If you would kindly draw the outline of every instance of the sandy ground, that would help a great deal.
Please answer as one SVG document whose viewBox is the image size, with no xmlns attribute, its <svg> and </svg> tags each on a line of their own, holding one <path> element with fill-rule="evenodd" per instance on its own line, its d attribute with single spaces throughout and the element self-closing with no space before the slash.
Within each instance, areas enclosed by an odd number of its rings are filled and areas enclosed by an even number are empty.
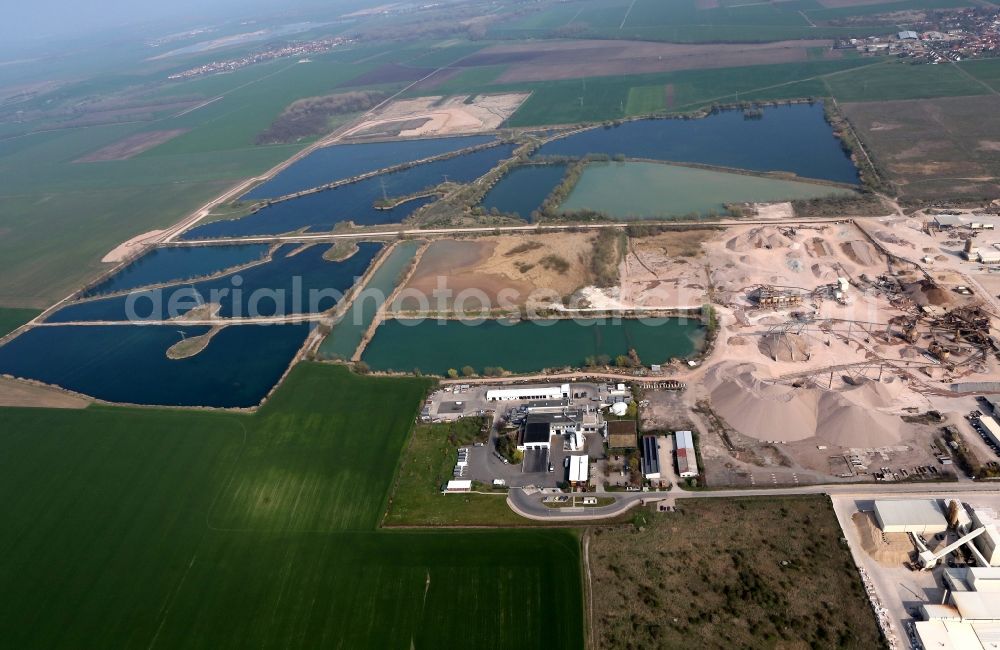
<svg viewBox="0 0 1000 650">
<path fill-rule="evenodd" d="M 32 384 L 17 380 L 0 377 L 0 406 L 6 407 L 72 408 L 77 409 L 86 407 L 92 402 L 80 396 L 70 394 L 54 388 Z"/>
<path fill-rule="evenodd" d="M 117 263 L 121 262 L 133 254 L 141 250 L 145 247 L 159 242 L 161 236 L 167 231 L 163 230 L 153 230 L 148 232 L 138 235 L 119 245 L 103 257 L 101 261 L 104 263 Z"/>
<path fill-rule="evenodd" d="M 699 307 L 708 301 L 706 273 L 703 242 L 721 237 L 723 231 L 707 230 L 668 232 L 648 237 L 634 237 L 629 239 L 629 249 L 620 266 L 621 286 L 619 297 L 621 302 L 630 306 L 676 308 Z"/>
<path fill-rule="evenodd" d="M 471 103 L 466 103 L 468 96 L 444 97 L 436 96 L 394 101 L 381 109 L 369 119 L 351 128 L 344 136 L 360 135 L 377 128 L 384 131 L 386 127 L 400 122 L 399 137 L 408 137 L 463 134 L 494 130 L 515 111 L 529 96 L 525 93 L 478 95 Z M 415 128 L 411 126 L 421 120 L 427 120 Z"/>
<path fill-rule="evenodd" d="M 677 396 L 650 398 L 650 426 L 669 429 L 693 425 L 700 433 L 709 484 L 717 486 L 791 485 L 832 480 L 869 480 L 885 466 L 896 472 L 936 464 L 929 444 L 941 425 L 907 422 L 901 417 L 939 409 L 951 423 L 962 422 L 961 416 L 976 407 L 968 398 L 952 397 L 946 385 L 953 380 L 925 354 L 931 338 L 923 333 L 913 345 L 897 337 L 883 339 L 888 321 L 906 312 L 881 292 L 850 287 L 846 306 L 828 294 L 807 295 L 801 303 L 776 310 L 758 309 L 747 294 L 761 284 L 809 292 L 829 286 L 839 278 L 875 278 L 901 266 L 891 263 L 866 237 L 866 232 L 894 253 L 912 261 L 930 255 L 929 274 L 940 287 L 925 291 L 915 283 L 923 277 L 914 269 L 901 277 L 917 286 L 907 292 L 913 303 L 954 307 L 975 302 L 950 290 L 959 285 L 971 286 L 969 264 L 958 260 L 954 234 L 938 236 L 952 242 L 948 245 L 920 231 L 921 218 L 890 218 L 861 220 L 864 229 L 849 223 L 788 227 L 746 225 L 699 233 L 663 233 L 652 237 L 632 238 L 623 269 L 622 295 L 629 304 L 673 306 L 715 301 L 722 325 L 713 352 L 701 368 L 681 374 L 689 388 L 682 396 L 686 409 L 706 401 L 725 424 L 728 443 L 708 416 L 677 408 Z M 956 371 L 962 381 L 1000 380 L 996 361 L 989 358 L 985 364 Z M 995 274 L 988 274 L 983 281 L 1000 286 Z M 847 458 L 858 456 L 862 467 L 853 467 Z M 792 312 L 813 316 L 799 320 Z"/>
<path fill-rule="evenodd" d="M 151 131 L 135 134 L 113 143 L 78 159 L 73 162 L 97 162 L 102 161 L 125 160 L 166 142 L 188 131 L 188 129 L 174 129 L 170 130 Z"/>
<path fill-rule="evenodd" d="M 433 242 L 424 254 L 404 291 L 408 294 L 415 292 L 430 294 L 443 281 L 456 297 L 463 291 L 478 290 L 494 304 L 499 302 L 501 292 L 505 292 L 507 303 L 518 306 L 531 303 L 548 303 L 557 298 L 571 294 L 589 281 L 589 255 L 596 235 L 592 233 L 558 233 L 552 234 L 489 237 L 472 240 L 440 240 Z M 405 310 L 412 309 L 415 303 L 410 299 L 404 299 L 398 308 Z M 566 264 L 565 269 L 551 262 L 556 258 Z"/>
<path fill-rule="evenodd" d="M 757 215 L 760 219 L 777 220 L 793 220 L 795 215 L 793 205 L 789 202 L 781 202 L 777 203 L 762 203 L 756 205 Z"/>
<path fill-rule="evenodd" d="M 460 61 L 457 66 L 472 67 L 505 64 L 511 65 L 498 79 L 498 83 L 554 80 L 593 76 L 644 73 L 793 62 L 808 60 L 810 48 L 827 48 L 827 57 L 838 58 L 840 53 L 830 49 L 833 41 L 816 39 L 749 44 L 682 44 L 621 41 L 598 41 L 586 40 L 531 42 L 496 46 L 483 50 Z"/>
</svg>

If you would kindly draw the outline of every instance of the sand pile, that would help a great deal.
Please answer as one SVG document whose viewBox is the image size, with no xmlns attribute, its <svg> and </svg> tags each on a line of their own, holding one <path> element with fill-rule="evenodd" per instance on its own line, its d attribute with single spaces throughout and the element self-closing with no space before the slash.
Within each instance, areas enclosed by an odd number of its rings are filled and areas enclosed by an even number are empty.
<svg viewBox="0 0 1000 650">
<path fill-rule="evenodd" d="M 901 437 L 901 422 L 897 417 L 876 410 L 891 405 L 894 391 L 886 386 L 868 380 L 842 391 L 813 388 L 799 388 L 761 381 L 769 376 L 767 368 L 753 364 L 722 363 L 710 370 L 706 378 L 713 408 L 732 426 L 745 435 L 760 439 L 788 442 L 817 437 L 826 444 L 844 447 L 877 447 L 895 444 Z"/>
<path fill-rule="evenodd" d="M 790 239 L 782 234 L 775 228 L 766 226 L 756 228 L 729 240 L 726 245 L 728 249 L 739 252 L 744 252 L 757 249 L 768 249 L 787 248 L 792 243 Z"/>
<path fill-rule="evenodd" d="M 873 266 L 879 263 L 880 257 L 878 250 L 871 243 L 861 240 L 853 240 L 853 241 L 841 243 L 841 247 L 844 253 L 854 262 L 865 266 Z"/>
<path fill-rule="evenodd" d="M 781 333 L 772 333 L 761 337 L 758 348 L 762 354 L 774 361 L 780 361 L 791 362 L 808 360 L 811 355 L 811 347 L 807 339 L 797 334 Z"/>
<path fill-rule="evenodd" d="M 830 264 L 824 263 L 816 263 L 811 266 L 812 274 L 818 279 L 822 279 L 831 281 L 835 281 L 841 274 L 839 269 Z"/>
<path fill-rule="evenodd" d="M 913 302 L 919 306 L 924 306 L 929 305 L 938 306 L 951 304 L 952 298 L 947 291 L 943 289 L 929 280 L 925 279 L 916 282 L 904 284 L 903 289 L 906 294 Z"/>
<path fill-rule="evenodd" d="M 852 520 L 857 530 L 862 547 L 868 555 L 881 564 L 888 566 L 900 566 L 908 560 L 913 547 L 906 533 L 895 533 L 883 534 L 872 512 L 857 512 L 852 515 Z"/>
<path fill-rule="evenodd" d="M 813 237 L 808 243 L 807 250 L 815 257 L 833 256 L 833 251 L 828 243 L 823 237 Z"/>
</svg>

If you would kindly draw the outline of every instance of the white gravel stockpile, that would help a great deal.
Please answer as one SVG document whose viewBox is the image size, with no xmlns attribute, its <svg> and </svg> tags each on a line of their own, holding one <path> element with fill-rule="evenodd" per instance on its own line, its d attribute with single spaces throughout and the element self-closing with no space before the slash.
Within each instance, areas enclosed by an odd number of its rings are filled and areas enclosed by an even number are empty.
<svg viewBox="0 0 1000 650">
<path fill-rule="evenodd" d="M 825 444 L 847 447 L 878 447 L 896 444 L 901 438 L 901 422 L 899 417 L 878 411 L 892 404 L 892 394 L 887 386 L 869 381 L 845 390 L 825 390 L 817 388 L 799 388 L 760 381 L 769 376 L 767 368 L 753 364 L 722 363 L 709 371 L 707 379 L 713 408 L 737 431 L 760 440 L 790 442 L 816 437 Z"/>
</svg>

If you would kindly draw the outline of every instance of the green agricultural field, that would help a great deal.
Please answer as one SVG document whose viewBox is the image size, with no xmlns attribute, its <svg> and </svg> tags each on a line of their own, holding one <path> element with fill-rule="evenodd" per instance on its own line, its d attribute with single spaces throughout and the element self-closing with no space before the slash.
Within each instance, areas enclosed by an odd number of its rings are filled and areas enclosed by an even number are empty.
<svg viewBox="0 0 1000 650">
<path fill-rule="evenodd" d="M 829 77 L 825 80 L 830 92 L 838 101 L 847 102 L 876 101 L 979 95 L 989 92 L 986 88 L 953 64 L 929 65 L 919 65 L 900 62 L 888 61 L 880 65 L 876 65 Z"/>
<path fill-rule="evenodd" d="M 815 13 L 823 14 L 827 11 L 816 0 L 804 0 L 776 3 L 721 2 L 717 7 L 706 7 L 697 0 L 673 0 L 667 3 L 660 0 L 616 0 L 602 2 L 590 1 L 568 3 L 553 3 L 539 10 L 517 14 L 509 20 L 492 25 L 489 33 L 504 38 L 577 37 L 592 37 L 680 42 L 755 42 L 847 36 L 863 36 L 889 33 L 897 27 L 872 20 L 872 25 L 858 24 L 847 27 L 810 23 Z M 951 6 L 960 0 L 913 0 L 913 6 Z M 866 6 L 841 10 L 842 15 L 830 14 L 830 18 L 872 14 Z M 901 9 L 910 6 L 910 1 L 891 5 Z"/>
<path fill-rule="evenodd" d="M 510 126 L 526 126 L 616 119 L 632 115 L 628 109 L 633 87 L 672 86 L 672 111 L 692 111 L 716 102 L 733 102 L 738 91 L 741 99 L 750 95 L 759 100 L 790 98 L 789 86 L 819 80 L 826 75 L 837 74 L 849 69 L 872 64 L 870 60 L 851 59 L 838 61 L 812 61 L 798 63 L 637 75 L 622 77 L 600 77 L 529 84 L 521 86 L 534 92 L 509 121 Z M 498 85 L 489 87 L 493 90 L 513 89 L 517 86 Z M 810 89 L 820 90 L 823 85 L 817 84 Z"/>
<path fill-rule="evenodd" d="M 38 192 L 34 194 L 0 196 L 0 212 L 4 215 L 0 228 L 10 229 L 0 240 L 0 304 L 47 307 L 104 270 L 107 266 L 100 263 L 102 257 L 124 240 L 179 219 L 185 213 L 206 202 L 223 191 L 229 185 L 224 183 L 181 183 L 155 186 L 95 190 Z"/>
<path fill-rule="evenodd" d="M 104 269 L 98 260 L 118 244 L 139 234 L 174 223 L 238 182 L 264 171 L 297 152 L 302 145 L 253 147 L 254 138 L 291 102 L 303 96 L 320 94 L 372 67 L 322 61 L 289 67 L 288 61 L 249 67 L 231 75 L 218 75 L 167 86 L 180 96 L 212 98 L 217 92 L 224 98 L 179 117 L 140 124 L 111 125 L 37 133 L 0 142 L 0 263 L 0 306 L 47 307 Z M 75 162 L 83 156 L 143 131 L 189 128 L 189 132 L 128 160 Z M 98 90 L 111 84 L 93 82 Z M 76 96 L 84 90 L 76 89 L 69 94 Z"/>
<path fill-rule="evenodd" d="M 430 86 L 425 87 L 416 92 L 409 93 L 409 96 L 417 96 L 431 94 L 451 94 L 474 93 L 488 90 L 489 86 L 507 69 L 507 65 L 497 65 L 495 66 L 486 66 L 463 69 L 450 78 L 445 77 L 443 72 L 439 72 L 437 76 L 431 78 Z M 443 79 L 438 83 L 431 83 L 434 79 Z"/>
<path fill-rule="evenodd" d="M 945 9 L 976 6 L 971 0 L 904 0 L 896 2 L 829 8 L 816 7 L 804 10 L 811 20 L 818 22 L 861 16 L 876 16 L 880 14 L 890 14 L 898 12 L 915 11 L 938 8 Z"/>
<path fill-rule="evenodd" d="M 28 309 L 6 308 L 0 307 L 0 338 L 13 331 L 39 314 L 40 310 Z"/>
<path fill-rule="evenodd" d="M 652 86 L 639 86 L 633 87 L 629 90 L 628 99 L 626 105 L 626 113 L 630 115 L 637 115 L 654 113 L 665 109 L 666 91 L 666 86 L 654 85 Z"/>
<path fill-rule="evenodd" d="M 439 648 L 465 645 L 471 630 L 497 648 L 580 648 L 583 644 L 583 608 L 578 538 L 569 531 L 381 532 L 372 529 L 384 509 L 397 458 L 428 382 L 420 379 L 378 379 L 355 376 L 338 366 L 298 365 L 274 397 L 255 415 L 197 411 L 91 407 L 82 411 L 0 408 L 0 489 L 10 496 L 0 507 L 2 517 L 0 579 L 9 593 L 17 593 L 0 613 L 0 638 L 11 648 L 290 648 Z"/>
<path fill-rule="evenodd" d="M 982 82 L 988 85 L 995 91 L 1000 92 L 1000 59 L 987 59 L 983 60 L 966 61 L 959 64 L 960 68 Z"/>
<path fill-rule="evenodd" d="M 457 456 L 457 448 L 487 439 L 481 432 L 478 419 L 467 418 L 454 423 L 417 425 L 401 460 L 397 481 L 384 522 L 388 526 L 438 526 L 461 525 L 466 526 L 529 525 L 534 522 L 515 515 L 506 504 L 506 492 L 491 494 L 441 494 L 441 488 L 451 479 Z M 491 486 L 480 486 L 481 491 L 491 492 Z"/>
<path fill-rule="evenodd" d="M 253 146 L 255 138 L 291 103 L 299 98 L 329 94 L 339 85 L 375 67 L 374 64 L 352 65 L 334 61 L 317 60 L 307 64 L 280 60 L 260 67 L 257 78 L 225 94 L 222 99 L 186 115 L 160 122 L 158 129 L 191 128 L 189 132 L 147 152 L 142 156 L 154 156 L 235 149 Z"/>
</svg>

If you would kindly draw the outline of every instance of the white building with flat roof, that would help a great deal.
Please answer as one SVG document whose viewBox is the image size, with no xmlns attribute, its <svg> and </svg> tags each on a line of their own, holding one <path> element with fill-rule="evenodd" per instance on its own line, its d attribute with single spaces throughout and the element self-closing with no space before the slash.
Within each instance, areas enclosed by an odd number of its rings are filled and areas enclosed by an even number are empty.
<svg viewBox="0 0 1000 650">
<path fill-rule="evenodd" d="M 890 500 L 875 500 L 874 505 L 874 513 L 879 526 L 884 533 L 905 533 L 934 534 L 945 531 L 949 528 L 946 519 L 937 501 L 924 499 L 894 499 Z"/>
<path fill-rule="evenodd" d="M 510 388 L 499 388 L 487 390 L 486 397 L 488 401 L 533 400 L 555 400 L 570 397 L 570 384 L 563 384 L 559 386 L 534 386 Z"/>
<path fill-rule="evenodd" d="M 920 610 L 922 620 L 915 623 L 915 630 L 922 646 L 926 648 L 965 650 L 994 649 L 1000 647 L 1000 569 L 982 567 L 946 568 L 942 575 L 945 594 L 941 602 L 922 604 Z"/>
<path fill-rule="evenodd" d="M 1000 446 L 1000 426 L 994 417 L 985 415 L 979 416 L 979 422 L 983 429 L 994 445 Z"/>
<path fill-rule="evenodd" d="M 446 487 L 446 492 L 470 492 L 472 488 L 472 480 L 463 480 L 449 480 Z"/>
<path fill-rule="evenodd" d="M 589 457 L 586 455 L 580 455 L 576 456 L 569 456 L 570 463 L 569 466 L 569 482 L 576 485 L 584 485 L 588 482 L 589 472 Z"/>
</svg>

